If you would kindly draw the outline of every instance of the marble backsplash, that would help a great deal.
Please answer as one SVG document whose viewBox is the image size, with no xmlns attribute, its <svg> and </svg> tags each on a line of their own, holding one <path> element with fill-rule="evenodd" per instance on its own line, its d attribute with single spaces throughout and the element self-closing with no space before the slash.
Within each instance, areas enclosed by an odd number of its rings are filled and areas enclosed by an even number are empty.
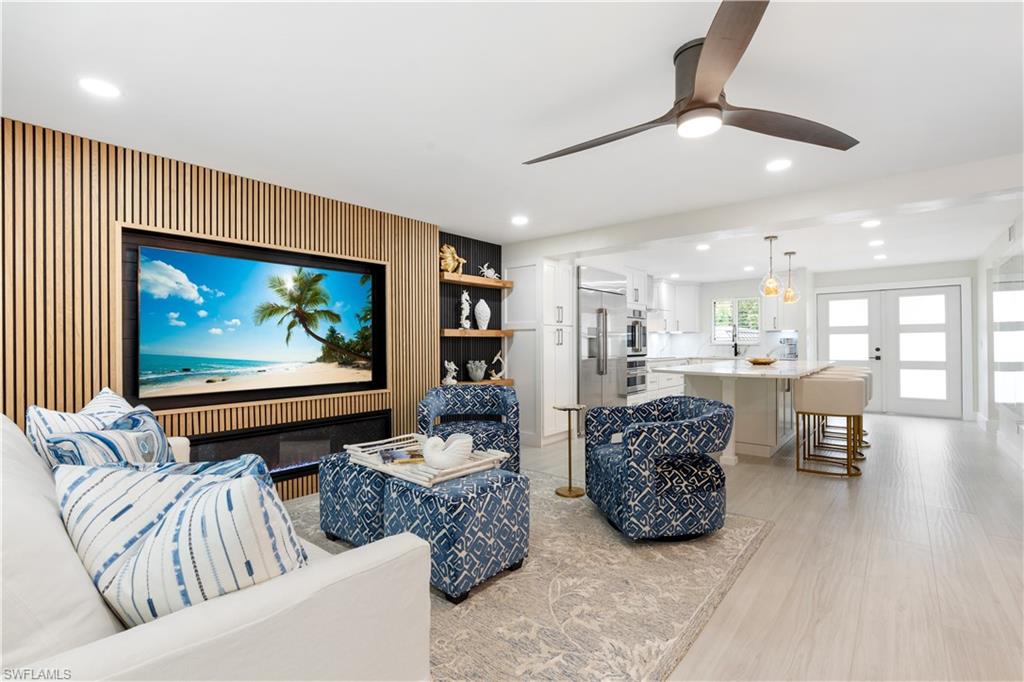
<svg viewBox="0 0 1024 682">
<path fill-rule="evenodd" d="M 677 333 L 653 332 L 648 335 L 648 358 L 667 357 L 733 357 L 732 345 L 711 344 L 709 340 L 709 334 L 705 332 Z M 741 346 L 741 353 L 747 357 L 763 356 L 772 351 L 775 357 L 782 357 L 786 351 L 779 341 L 783 334 L 776 332 L 765 332 L 760 344 L 753 346 Z"/>
</svg>

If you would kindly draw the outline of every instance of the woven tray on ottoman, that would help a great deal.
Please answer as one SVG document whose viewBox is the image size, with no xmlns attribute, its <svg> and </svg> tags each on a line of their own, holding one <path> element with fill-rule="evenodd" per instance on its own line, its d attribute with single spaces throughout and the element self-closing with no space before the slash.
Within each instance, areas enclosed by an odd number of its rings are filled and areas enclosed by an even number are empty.
<svg viewBox="0 0 1024 682">
<path fill-rule="evenodd" d="M 384 493 L 384 527 L 386 536 L 410 531 L 431 544 L 431 583 L 455 603 L 462 601 L 473 587 L 504 570 L 519 568 L 527 553 L 529 532 L 529 483 L 527 477 L 502 469 L 493 469 L 444 482 L 429 488 L 396 478 L 387 478 Z"/>
</svg>

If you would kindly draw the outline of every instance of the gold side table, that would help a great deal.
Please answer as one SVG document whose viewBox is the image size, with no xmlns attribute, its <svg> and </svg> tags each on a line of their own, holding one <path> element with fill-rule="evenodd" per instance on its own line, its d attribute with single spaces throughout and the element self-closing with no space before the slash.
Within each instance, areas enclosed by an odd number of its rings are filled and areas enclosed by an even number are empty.
<svg viewBox="0 0 1024 682">
<path fill-rule="evenodd" d="M 568 452 L 568 485 L 557 488 L 555 492 L 560 496 L 570 498 L 577 498 L 583 496 L 585 491 L 582 487 L 574 487 L 572 480 L 572 448 L 573 434 L 572 417 L 574 412 L 577 414 L 586 409 L 586 406 L 581 404 L 571 404 L 569 405 L 556 405 L 553 409 L 566 412 L 568 419 L 568 432 L 567 436 Z"/>
</svg>

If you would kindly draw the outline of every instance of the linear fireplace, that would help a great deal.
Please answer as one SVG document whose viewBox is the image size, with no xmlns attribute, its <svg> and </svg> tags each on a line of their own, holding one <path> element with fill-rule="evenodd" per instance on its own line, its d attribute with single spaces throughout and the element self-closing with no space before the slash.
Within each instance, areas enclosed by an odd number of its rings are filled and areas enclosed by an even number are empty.
<svg viewBox="0 0 1024 682">
<path fill-rule="evenodd" d="M 254 452 L 265 459 L 275 481 L 282 481 L 312 473 L 316 470 L 320 459 L 326 455 L 344 450 L 346 444 L 388 438 L 391 434 L 391 411 L 383 411 L 357 414 L 196 436 L 191 439 L 191 460 L 196 461 L 223 460 Z"/>
</svg>

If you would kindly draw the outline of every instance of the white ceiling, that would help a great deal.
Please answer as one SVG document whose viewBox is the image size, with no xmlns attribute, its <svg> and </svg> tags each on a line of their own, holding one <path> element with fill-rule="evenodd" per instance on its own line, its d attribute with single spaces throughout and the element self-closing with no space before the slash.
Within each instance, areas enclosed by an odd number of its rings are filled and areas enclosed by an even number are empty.
<svg viewBox="0 0 1024 682">
<path fill-rule="evenodd" d="M 975 259 L 1011 225 L 1020 211 L 1021 192 L 1010 192 L 990 199 L 945 209 L 910 215 L 883 216 L 882 225 L 872 229 L 861 228 L 858 222 L 781 231 L 773 247 L 776 272 L 786 268 L 785 251 L 796 251 L 792 266 L 815 272 L 853 270 Z M 708 235 L 650 242 L 620 253 L 582 257 L 579 263 L 620 272 L 623 266 L 641 269 L 656 277 L 667 277 L 678 272 L 680 282 L 702 282 L 727 281 L 762 277 L 768 268 L 768 247 L 763 238 L 765 232 L 752 232 L 747 235 Z M 881 239 L 885 245 L 871 248 L 867 242 Z M 888 257 L 883 261 L 875 261 L 874 256 L 881 252 Z M 710 250 L 696 251 L 697 244 L 708 244 Z M 753 272 L 743 271 L 744 266 L 754 266 Z"/>
<path fill-rule="evenodd" d="M 680 140 L 669 126 L 590 152 L 529 167 L 520 164 L 529 158 L 652 118 L 672 105 L 674 48 L 706 31 L 717 5 L 660 3 L 576 4 L 27 4 L 3 3 L 3 115 L 438 223 L 444 228 L 505 243 L 630 220 L 835 185 L 1022 151 L 1022 5 L 1018 3 L 773 3 L 727 90 L 731 101 L 820 120 L 860 138 L 861 144 L 845 154 L 728 128 L 703 140 Z M 92 99 L 75 86 L 83 74 L 110 79 L 125 93 L 116 102 Z M 762 171 L 767 159 L 792 157 L 794 168 L 776 176 Z M 533 220 L 527 228 L 511 228 L 508 218 L 524 212 Z"/>
</svg>

